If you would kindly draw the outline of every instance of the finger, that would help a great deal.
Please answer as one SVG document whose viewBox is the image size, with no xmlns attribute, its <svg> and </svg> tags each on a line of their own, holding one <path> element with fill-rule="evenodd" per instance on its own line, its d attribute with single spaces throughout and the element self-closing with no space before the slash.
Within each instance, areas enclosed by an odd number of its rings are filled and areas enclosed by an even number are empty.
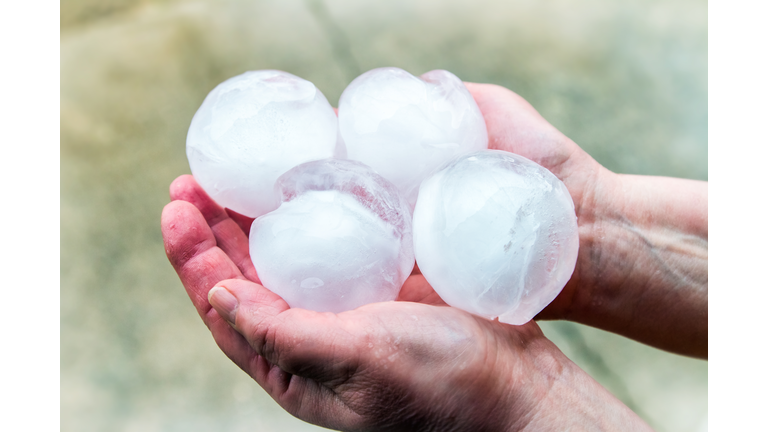
<svg viewBox="0 0 768 432">
<path fill-rule="evenodd" d="M 421 274 L 420 268 L 418 267 L 418 263 L 415 263 L 411 275 Z"/>
<path fill-rule="evenodd" d="M 573 153 L 580 148 L 543 118 L 525 99 L 504 87 L 488 84 L 464 83 L 476 101 L 486 122 L 489 140 L 489 148 L 509 151 L 525 157 L 549 169 L 559 177 L 558 172 L 562 164 L 568 160 Z"/>
<path fill-rule="evenodd" d="M 210 301 L 220 316 L 227 318 L 254 352 L 250 357 L 247 350 L 233 339 L 228 328 L 212 328 L 215 339 L 225 353 L 256 380 L 274 399 L 290 412 L 300 418 L 329 426 L 347 424 L 358 416 L 339 401 L 335 392 L 330 390 L 337 387 L 353 376 L 358 366 L 359 351 L 357 338 L 335 314 L 315 312 L 296 308 L 291 310 L 284 300 L 261 285 L 242 280 L 221 281 L 210 293 Z"/>
<path fill-rule="evenodd" d="M 260 285 L 241 280 L 221 281 L 211 296 L 211 301 L 221 315 L 229 319 L 257 353 L 263 356 L 268 362 L 276 365 L 286 372 L 324 382 L 331 382 L 339 375 L 347 376 L 347 370 L 340 359 L 349 358 L 356 358 L 357 329 L 347 328 L 347 324 L 334 313 L 322 313 L 296 308 L 291 309 L 282 298 Z"/>
<path fill-rule="evenodd" d="M 292 380 L 288 374 L 262 356 L 252 347 L 251 342 L 230 326 L 225 312 L 221 313 L 212 307 L 208 296 L 216 291 L 209 288 L 222 281 L 232 286 L 248 290 L 249 305 L 253 305 L 258 313 L 249 313 L 249 308 L 243 308 L 240 321 L 249 321 L 246 317 L 272 317 L 289 308 L 283 300 L 260 285 L 244 280 L 239 270 L 224 252 L 217 246 L 214 235 L 200 211 L 190 202 L 178 200 L 170 203 L 164 208 L 161 224 L 167 255 L 178 274 L 199 314 L 211 331 L 216 343 L 229 358 L 249 374 L 275 398 L 303 398 L 306 391 L 315 392 L 311 399 L 317 399 L 321 391 L 320 387 L 300 380 Z M 313 406 L 293 401 L 293 412 L 296 406 Z M 308 411 L 307 415 L 320 415 Z"/>
<path fill-rule="evenodd" d="M 397 297 L 396 301 L 401 301 L 421 303 L 432 305 L 440 305 L 445 306 L 447 305 L 434 290 L 423 275 L 419 274 L 413 274 L 407 278 Z"/>
<path fill-rule="evenodd" d="M 282 377 L 271 372 L 274 364 L 267 361 L 264 357 L 260 356 L 261 348 L 257 350 L 251 345 L 251 339 L 243 336 L 237 326 L 239 321 L 241 327 L 251 328 L 251 326 L 267 325 L 270 320 L 290 308 L 284 300 L 261 285 L 248 281 L 236 279 L 221 281 L 208 292 L 208 300 L 220 319 L 226 322 L 226 326 L 218 326 L 210 328 L 217 343 L 224 353 L 243 369 L 257 380 L 267 391 L 282 389 Z M 248 349 L 244 349 L 239 340 L 244 341 Z M 264 358 L 264 363 L 253 357 L 258 356 Z M 233 331 L 238 337 L 233 337 Z"/>
<path fill-rule="evenodd" d="M 202 215 L 196 207 L 187 201 L 174 201 L 165 206 L 161 219 L 161 228 L 167 256 L 176 271 L 196 309 L 207 325 L 209 324 L 207 315 L 210 310 L 210 306 L 208 302 L 208 290 L 221 280 L 244 277 L 237 267 L 231 260 L 216 244 L 216 240 L 210 228 Z"/>
<path fill-rule="evenodd" d="M 199 185 L 191 175 L 184 175 L 179 177 L 171 184 L 170 191 L 171 199 L 187 201 L 195 206 L 200 212 L 211 229 L 216 240 L 218 247 L 227 254 L 246 278 L 259 282 L 258 276 L 249 255 L 249 246 L 247 234 L 236 221 L 231 218 L 224 208 L 215 203 Z"/>
<path fill-rule="evenodd" d="M 589 207 L 590 192 L 598 185 L 599 175 L 607 171 L 575 143 L 550 124 L 524 99 L 510 90 L 496 85 L 486 84 L 465 83 L 478 105 L 485 119 L 489 138 L 489 148 L 509 151 L 529 159 L 547 168 L 565 184 L 573 199 L 577 215 L 581 216 L 581 207 Z"/>
<path fill-rule="evenodd" d="M 251 218 L 236 212 L 232 211 L 231 209 L 225 208 L 226 213 L 228 214 L 231 219 L 235 221 L 248 238 L 250 229 L 253 222 L 256 218 Z"/>
</svg>

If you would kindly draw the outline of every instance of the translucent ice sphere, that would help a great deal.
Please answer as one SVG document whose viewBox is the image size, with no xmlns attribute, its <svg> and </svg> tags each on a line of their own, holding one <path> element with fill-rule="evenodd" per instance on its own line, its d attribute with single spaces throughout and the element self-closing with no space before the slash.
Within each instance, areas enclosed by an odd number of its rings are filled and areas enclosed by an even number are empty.
<svg viewBox="0 0 768 432">
<path fill-rule="evenodd" d="M 494 150 L 485 150 L 458 157 L 422 183 L 413 221 L 415 256 L 422 274 L 446 303 L 483 317 L 492 318 L 498 317 L 501 322 L 518 325 L 529 321 L 558 295 L 574 271 L 579 245 L 578 230 L 573 201 L 564 184 L 549 171 L 536 163 L 515 154 Z"/>
<path fill-rule="evenodd" d="M 370 303 L 394 300 L 414 265 L 411 213 L 406 202 L 392 184 L 361 163 L 347 160 L 330 159 L 305 163 L 290 170 L 278 179 L 276 188 L 283 199 L 279 209 L 255 219 L 250 230 L 250 256 L 263 285 L 282 297 L 290 306 L 319 311 L 342 312 Z"/>
<path fill-rule="evenodd" d="M 257 217 L 277 208 L 280 201 L 273 188 L 277 178 L 289 169 L 304 162 L 332 157 L 337 145 L 337 118 L 332 108 L 322 93 L 310 82 L 285 72 L 273 70 L 249 71 L 224 81 L 211 91 L 193 118 L 187 137 L 187 154 L 193 175 L 202 188 L 219 204 L 249 217 Z"/>
<path fill-rule="evenodd" d="M 344 90 L 339 102 L 339 129 L 347 148 L 348 159 L 360 161 L 370 166 L 400 189 L 413 209 L 415 204 L 420 183 L 442 164 L 459 155 L 487 148 L 488 142 L 486 126 L 482 115 L 475 101 L 461 80 L 449 72 L 442 70 L 436 70 L 425 73 L 419 78 L 401 69 L 388 67 L 371 70 L 358 77 Z"/>
</svg>

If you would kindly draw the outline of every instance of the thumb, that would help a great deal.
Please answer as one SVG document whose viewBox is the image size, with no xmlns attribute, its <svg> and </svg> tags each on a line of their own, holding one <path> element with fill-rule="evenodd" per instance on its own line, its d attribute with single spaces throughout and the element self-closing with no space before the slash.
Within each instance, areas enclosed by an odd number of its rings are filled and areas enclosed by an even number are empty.
<svg viewBox="0 0 768 432">
<path fill-rule="evenodd" d="M 360 338 L 354 328 L 333 313 L 321 313 L 297 308 L 291 309 L 283 299 L 262 286 L 249 281 L 234 279 L 220 282 L 209 291 L 209 302 L 219 315 L 228 322 L 245 339 L 255 352 L 269 363 L 288 373 L 311 379 L 334 386 L 349 378 L 357 368 Z"/>
<path fill-rule="evenodd" d="M 250 375 L 284 408 L 292 414 L 306 421 L 336 429 L 358 428 L 363 419 L 345 404 L 335 390 L 354 376 L 358 369 L 357 341 L 353 340 L 334 313 L 321 313 L 300 309 L 291 309 L 284 300 L 261 285 L 246 280 L 232 279 L 220 282 L 209 291 L 209 302 L 223 320 L 217 320 L 223 326 L 212 326 L 213 335 L 221 349 L 239 366 Z"/>
<path fill-rule="evenodd" d="M 576 153 L 581 152 L 581 149 L 540 115 L 533 106 L 522 97 L 510 90 L 497 85 L 472 83 L 464 83 L 476 102 L 486 122 L 489 148 L 507 151 L 520 155 L 548 168 L 561 178 L 557 171 L 563 163 Z"/>
</svg>

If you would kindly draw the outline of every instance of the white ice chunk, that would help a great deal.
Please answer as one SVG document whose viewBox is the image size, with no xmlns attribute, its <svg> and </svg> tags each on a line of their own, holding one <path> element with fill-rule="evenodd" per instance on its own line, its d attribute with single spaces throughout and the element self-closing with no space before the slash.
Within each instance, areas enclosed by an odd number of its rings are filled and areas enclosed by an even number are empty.
<svg viewBox="0 0 768 432">
<path fill-rule="evenodd" d="M 572 199 L 565 185 L 547 169 L 518 155 L 496 150 L 485 150 L 458 157 L 422 183 L 414 213 L 413 230 L 415 256 L 422 274 L 446 303 L 478 315 L 517 325 L 526 323 L 555 299 L 572 275 L 577 259 L 579 243 L 577 222 Z"/>
<path fill-rule="evenodd" d="M 283 201 L 278 209 L 254 220 L 250 232 L 250 256 L 263 285 L 282 297 L 290 306 L 319 311 L 342 312 L 370 303 L 394 300 L 414 265 L 411 212 L 404 199 L 392 184 L 361 163 L 347 160 L 330 159 L 305 163 L 290 170 L 280 177 L 275 185 Z"/>
<path fill-rule="evenodd" d="M 370 166 L 400 189 L 412 208 L 415 204 L 420 183 L 442 164 L 459 155 L 487 148 L 488 140 L 485 122 L 475 101 L 460 79 L 448 71 L 436 70 L 425 73 L 419 78 L 399 68 L 388 67 L 374 69 L 359 76 L 344 90 L 339 102 L 339 131 L 346 145 L 348 158 L 360 161 Z"/>
<path fill-rule="evenodd" d="M 257 217 L 277 208 L 280 202 L 274 191 L 275 180 L 289 169 L 304 162 L 331 157 L 336 152 L 343 152 L 343 145 L 337 136 L 338 122 L 332 108 L 322 93 L 310 82 L 285 72 L 274 70 L 249 71 L 224 81 L 211 91 L 194 116 L 187 135 L 187 154 L 193 175 L 202 188 L 219 204 L 249 217 Z"/>
</svg>

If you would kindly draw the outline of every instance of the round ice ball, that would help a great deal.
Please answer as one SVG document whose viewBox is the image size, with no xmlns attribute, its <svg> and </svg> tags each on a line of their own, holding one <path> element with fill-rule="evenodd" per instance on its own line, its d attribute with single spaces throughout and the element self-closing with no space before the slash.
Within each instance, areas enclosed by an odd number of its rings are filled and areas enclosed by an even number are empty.
<svg viewBox="0 0 768 432">
<path fill-rule="evenodd" d="M 413 219 L 415 257 L 422 274 L 444 301 L 450 305 L 487 318 L 498 317 L 501 322 L 518 325 L 528 322 L 558 295 L 574 271 L 579 247 L 578 227 L 572 199 L 565 185 L 547 169 L 519 155 L 496 150 L 485 150 L 461 156 L 450 162 L 422 183 Z"/>
<path fill-rule="evenodd" d="M 370 166 L 400 189 L 412 208 L 415 204 L 420 183 L 437 168 L 458 155 L 488 148 L 488 137 L 484 119 L 472 96 L 459 78 L 446 70 L 434 70 L 417 77 L 399 68 L 388 67 L 371 70 L 357 77 L 342 93 L 339 103 L 339 131 L 346 145 L 348 159 L 360 161 Z"/>
<path fill-rule="evenodd" d="M 394 300 L 414 265 L 411 211 L 398 191 L 392 184 L 363 164 L 347 160 L 328 159 L 301 164 L 282 175 L 275 185 L 283 201 L 278 209 L 254 220 L 250 232 L 250 255 L 262 284 L 283 298 L 290 306 L 324 312 L 342 312 L 370 303 Z"/>
<path fill-rule="evenodd" d="M 187 136 L 187 154 L 193 176 L 205 191 L 219 204 L 249 217 L 256 217 L 278 208 L 280 201 L 274 190 L 274 183 L 278 177 L 292 167 L 305 162 L 333 156 L 337 143 L 337 117 L 323 94 L 310 82 L 283 71 L 271 70 L 249 71 L 224 81 L 210 92 L 193 118 Z"/>
</svg>

